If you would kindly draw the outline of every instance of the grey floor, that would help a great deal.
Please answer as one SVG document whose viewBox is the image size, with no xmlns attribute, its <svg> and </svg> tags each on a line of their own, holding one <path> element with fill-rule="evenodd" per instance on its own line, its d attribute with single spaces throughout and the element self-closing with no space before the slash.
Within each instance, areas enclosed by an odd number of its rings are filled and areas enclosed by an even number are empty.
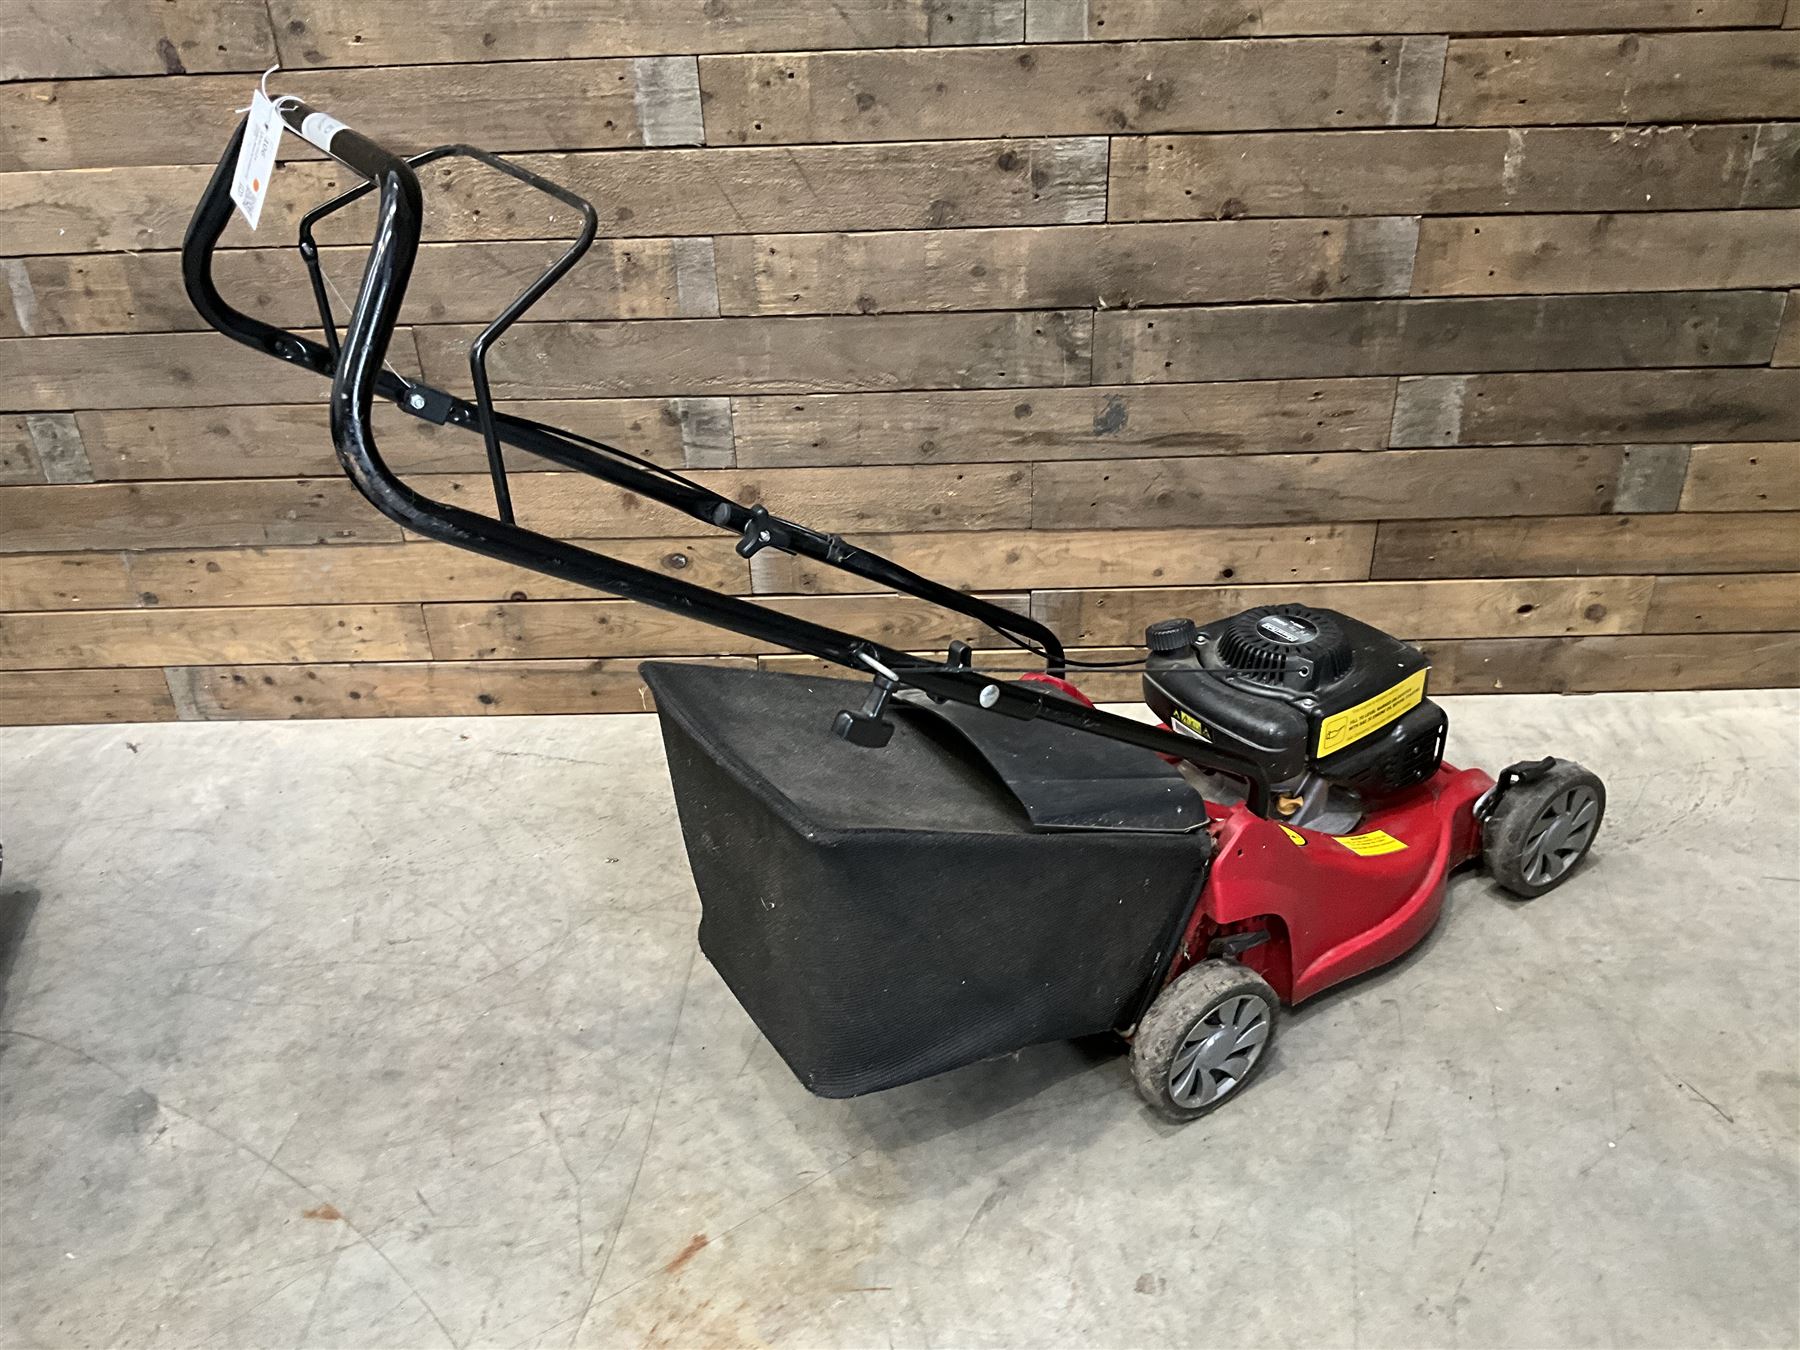
<svg viewBox="0 0 1800 1350">
<path fill-rule="evenodd" d="M 652 720 L 627 718 L 128 727 L 0 731 L 0 998 L 0 1343 L 10 1346 L 863 1345 L 1794 1345 L 1800 1338 L 1800 742 L 1795 694 L 1452 699 L 1454 753 L 1486 764 L 1548 749 L 1587 761 L 1610 780 L 1613 805 L 1600 851 L 1578 883 L 1531 906 L 1502 900 L 1481 877 L 1458 880 L 1440 927 L 1415 956 L 1293 1015 L 1268 1074 L 1233 1107 L 1185 1130 L 1156 1124 L 1131 1095 L 1123 1061 L 1099 1045 L 1050 1045 L 872 1099 L 828 1103 L 800 1089 L 695 950 L 695 911 Z"/>
</svg>

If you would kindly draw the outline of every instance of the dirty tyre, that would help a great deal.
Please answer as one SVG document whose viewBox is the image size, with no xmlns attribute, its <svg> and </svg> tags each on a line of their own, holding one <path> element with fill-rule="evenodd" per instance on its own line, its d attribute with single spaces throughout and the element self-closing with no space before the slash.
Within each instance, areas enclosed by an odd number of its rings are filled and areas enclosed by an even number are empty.
<svg viewBox="0 0 1800 1350">
<path fill-rule="evenodd" d="M 1605 817 L 1606 793 L 1601 779 L 1575 762 L 1558 760 L 1541 780 L 1518 785 L 1504 795 L 1484 827 L 1483 859 L 1491 875 L 1504 889 L 1521 898 L 1535 898 L 1553 889 L 1571 876 L 1590 850 Z"/>
<path fill-rule="evenodd" d="M 1212 960 L 1192 967 L 1161 992 L 1139 1025 L 1131 1050 L 1131 1069 L 1139 1093 L 1154 1110 L 1170 1121 L 1184 1122 L 1198 1118 L 1239 1095 L 1265 1063 L 1277 1032 L 1279 1001 L 1271 987 L 1253 971 L 1235 961 Z"/>
</svg>

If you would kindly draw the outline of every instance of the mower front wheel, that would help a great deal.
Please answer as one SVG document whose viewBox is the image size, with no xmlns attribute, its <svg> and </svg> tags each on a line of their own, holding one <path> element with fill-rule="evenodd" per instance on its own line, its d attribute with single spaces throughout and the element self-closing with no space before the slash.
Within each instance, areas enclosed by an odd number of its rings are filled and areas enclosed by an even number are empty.
<svg viewBox="0 0 1800 1350">
<path fill-rule="evenodd" d="M 1573 761 L 1557 760 L 1540 778 L 1514 786 L 1501 797 L 1483 827 L 1483 861 L 1498 884 L 1520 898 L 1531 899 L 1548 892 L 1568 878 L 1589 851 L 1603 821 L 1606 803 L 1605 786 L 1597 776 Z"/>
<path fill-rule="evenodd" d="M 1153 1109 L 1171 1121 L 1186 1122 L 1210 1112 L 1240 1092 L 1262 1065 L 1276 1034 L 1280 999 L 1258 974 L 1233 960 L 1209 960 L 1190 968 L 1163 990 L 1139 1024 L 1131 1049 L 1131 1067 L 1138 1092 Z"/>
</svg>

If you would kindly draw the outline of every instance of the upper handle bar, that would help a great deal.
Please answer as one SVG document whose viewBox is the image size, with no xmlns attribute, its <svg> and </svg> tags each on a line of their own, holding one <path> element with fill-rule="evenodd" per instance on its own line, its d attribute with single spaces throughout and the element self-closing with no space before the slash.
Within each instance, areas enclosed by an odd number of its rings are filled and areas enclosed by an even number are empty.
<svg viewBox="0 0 1800 1350">
<path fill-rule="evenodd" d="M 693 484 L 592 450 L 558 430 L 461 400 L 428 386 L 411 384 L 383 368 L 423 231 L 421 193 L 414 166 L 465 147 L 441 147 L 408 161 L 297 99 L 282 99 L 283 122 L 367 181 L 320 210 L 332 208 L 371 189 L 378 194 L 375 234 L 356 301 L 341 344 L 328 331 L 329 347 L 240 313 L 220 296 L 212 278 L 212 257 L 233 210 L 229 189 L 244 126 L 236 130 L 193 217 L 184 246 L 184 277 L 193 304 L 211 326 L 242 343 L 332 378 L 331 428 L 340 461 L 357 487 L 385 514 L 423 535 L 666 608 L 672 605 L 718 626 L 863 669 L 854 651 L 865 641 L 566 544 L 516 525 L 426 498 L 398 480 L 380 459 L 369 422 L 376 394 L 434 422 L 460 425 L 681 510 L 697 520 L 739 534 L 751 553 L 779 534 L 783 548 L 973 617 L 1002 632 L 1023 635 L 1043 648 L 1053 673 L 1063 667 L 1063 646 L 1053 631 L 1037 621 L 932 581 L 840 538 L 785 520 L 763 540 L 769 515 Z M 586 575 L 593 563 L 603 564 L 604 576 Z"/>
<path fill-rule="evenodd" d="M 329 347 L 240 312 L 221 297 L 212 273 L 213 256 L 234 209 L 230 188 L 247 122 L 239 122 L 198 205 L 183 244 L 183 275 L 190 299 L 209 326 L 241 343 L 331 378 L 330 426 L 339 461 L 360 492 L 389 518 L 425 537 L 632 600 L 877 677 L 878 686 L 896 681 L 936 697 L 1024 720 L 1038 718 L 1134 745 L 1247 780 L 1252 810 L 1267 813 L 1270 785 L 1260 766 L 1229 751 L 954 663 L 939 663 L 613 558 L 516 525 L 426 497 L 399 480 L 378 454 L 370 421 L 376 394 L 417 413 L 413 395 L 425 395 L 428 419 L 463 426 L 687 512 L 697 519 L 740 533 L 753 553 L 771 516 L 695 485 L 598 453 L 554 428 L 471 404 L 441 391 L 411 384 L 383 367 L 422 238 L 422 193 L 413 164 L 337 120 L 295 98 L 282 98 L 278 111 L 285 125 L 364 180 L 377 195 L 375 234 L 343 338 Z M 1063 645 L 1045 625 L 927 579 L 834 536 L 779 520 L 783 547 L 1040 642 L 1053 674 L 1063 667 Z"/>
</svg>

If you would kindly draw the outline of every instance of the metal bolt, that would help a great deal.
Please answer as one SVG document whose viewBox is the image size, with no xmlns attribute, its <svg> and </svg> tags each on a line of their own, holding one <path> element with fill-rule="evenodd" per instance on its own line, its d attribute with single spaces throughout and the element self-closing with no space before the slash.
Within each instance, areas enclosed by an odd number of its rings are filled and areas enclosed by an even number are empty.
<svg viewBox="0 0 1800 1350">
<path fill-rule="evenodd" d="M 409 406 L 415 410 L 424 410 L 427 400 L 421 393 L 415 392 L 410 394 L 407 401 Z"/>
<path fill-rule="evenodd" d="M 990 684 L 983 687 L 978 696 L 980 706 L 987 709 L 993 708 L 999 700 L 1000 691 L 997 685 Z"/>
</svg>

